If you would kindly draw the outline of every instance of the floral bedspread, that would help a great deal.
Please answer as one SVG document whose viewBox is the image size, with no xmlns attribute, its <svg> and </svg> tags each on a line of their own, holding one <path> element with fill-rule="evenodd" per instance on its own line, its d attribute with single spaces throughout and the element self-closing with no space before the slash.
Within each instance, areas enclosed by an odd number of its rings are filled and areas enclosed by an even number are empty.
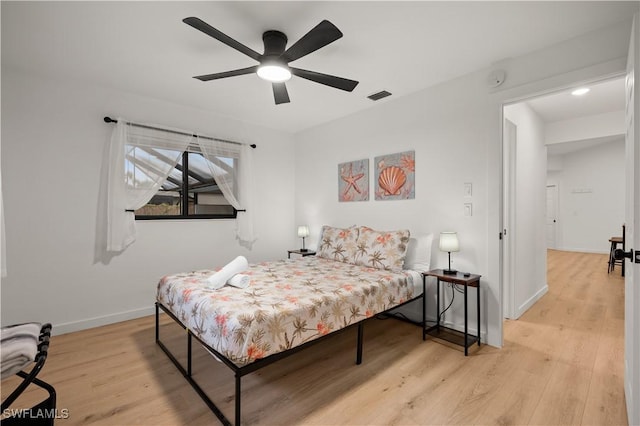
<svg viewBox="0 0 640 426">
<path fill-rule="evenodd" d="M 287 350 L 372 316 L 418 296 L 422 292 L 413 285 L 410 271 L 394 272 L 360 266 L 310 256 L 304 258 L 254 264 L 245 273 L 251 276 L 250 286 L 244 289 L 226 286 L 214 291 L 205 287 L 206 279 L 213 274 L 213 269 L 165 276 L 158 283 L 157 300 L 169 310 L 198 337 L 238 366 L 242 366 L 269 355 Z"/>
</svg>

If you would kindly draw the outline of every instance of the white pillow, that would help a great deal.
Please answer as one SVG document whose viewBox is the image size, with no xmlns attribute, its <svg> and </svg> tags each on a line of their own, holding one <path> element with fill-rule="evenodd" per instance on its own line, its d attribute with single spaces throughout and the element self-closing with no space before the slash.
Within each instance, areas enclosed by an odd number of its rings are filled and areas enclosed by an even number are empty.
<svg viewBox="0 0 640 426">
<path fill-rule="evenodd" d="M 408 270 L 414 270 L 420 272 L 428 272 L 430 269 L 430 265 L 431 251 L 433 239 L 433 234 L 425 234 L 415 237 L 411 237 L 409 240 L 406 256 L 403 269 Z"/>
</svg>

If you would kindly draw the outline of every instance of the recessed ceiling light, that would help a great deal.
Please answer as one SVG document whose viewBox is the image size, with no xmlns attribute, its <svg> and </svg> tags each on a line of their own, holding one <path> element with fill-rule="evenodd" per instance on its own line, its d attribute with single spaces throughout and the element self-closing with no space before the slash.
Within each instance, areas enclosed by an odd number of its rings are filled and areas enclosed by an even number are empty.
<svg viewBox="0 0 640 426">
<path fill-rule="evenodd" d="M 585 87 L 583 88 L 579 88 L 571 92 L 572 95 L 577 96 L 581 96 L 589 92 L 590 90 L 590 89 Z"/>
</svg>

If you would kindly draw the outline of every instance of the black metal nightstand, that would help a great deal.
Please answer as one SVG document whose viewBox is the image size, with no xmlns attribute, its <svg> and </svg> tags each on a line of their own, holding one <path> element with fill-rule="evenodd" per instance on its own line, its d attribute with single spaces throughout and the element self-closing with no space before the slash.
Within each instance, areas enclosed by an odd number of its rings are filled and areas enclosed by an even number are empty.
<svg viewBox="0 0 640 426">
<path fill-rule="evenodd" d="M 302 256 L 303 257 L 310 256 L 314 256 L 316 253 L 316 251 L 310 250 L 303 251 L 300 249 L 295 249 L 293 250 L 288 250 L 288 258 L 290 259 L 291 254 L 297 254 Z"/>
<path fill-rule="evenodd" d="M 464 347 L 465 356 L 468 356 L 468 348 L 477 342 L 479 347 L 481 342 L 480 335 L 481 324 L 480 319 L 480 279 L 481 275 L 471 274 L 466 275 L 460 272 L 453 274 L 445 274 L 441 268 L 423 273 L 423 285 L 428 275 L 437 278 L 437 308 L 436 325 L 423 329 L 423 336 L 429 333 L 429 335 Z M 458 285 L 463 287 L 464 297 L 464 333 L 451 329 L 440 324 L 440 281 L 450 283 L 454 286 Z M 468 300 L 467 295 L 468 291 L 468 287 L 476 287 L 477 319 L 477 336 L 468 335 Z"/>
</svg>

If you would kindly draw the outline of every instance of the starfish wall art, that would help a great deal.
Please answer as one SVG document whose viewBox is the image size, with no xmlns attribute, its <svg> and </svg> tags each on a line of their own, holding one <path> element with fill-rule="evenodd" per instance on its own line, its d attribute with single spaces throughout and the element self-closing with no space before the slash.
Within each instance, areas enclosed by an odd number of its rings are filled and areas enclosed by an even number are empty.
<svg viewBox="0 0 640 426">
<path fill-rule="evenodd" d="M 339 202 L 356 201 L 369 201 L 369 159 L 365 159 L 344 163 L 338 164 L 338 182 Z"/>
</svg>

